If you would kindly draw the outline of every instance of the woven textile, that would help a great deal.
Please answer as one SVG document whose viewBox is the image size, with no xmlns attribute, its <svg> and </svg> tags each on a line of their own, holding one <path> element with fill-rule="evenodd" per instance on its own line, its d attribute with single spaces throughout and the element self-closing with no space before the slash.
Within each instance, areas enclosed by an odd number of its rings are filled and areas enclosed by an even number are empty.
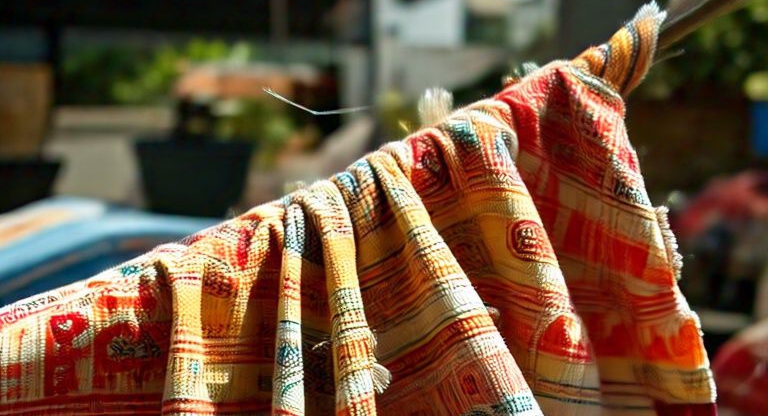
<svg viewBox="0 0 768 416">
<path fill-rule="evenodd" d="M 512 415 L 715 415 L 713 386 L 696 319 L 677 288 L 678 258 L 663 213 L 650 206 L 623 122 L 623 98 L 648 70 L 663 13 L 648 5 L 610 41 L 571 61 L 557 61 L 510 82 L 496 97 L 465 107 L 437 123 L 365 157 L 346 171 L 172 245 L 167 245 L 83 282 L 0 309 L 0 415 L 43 414 L 175 414 Z"/>
</svg>

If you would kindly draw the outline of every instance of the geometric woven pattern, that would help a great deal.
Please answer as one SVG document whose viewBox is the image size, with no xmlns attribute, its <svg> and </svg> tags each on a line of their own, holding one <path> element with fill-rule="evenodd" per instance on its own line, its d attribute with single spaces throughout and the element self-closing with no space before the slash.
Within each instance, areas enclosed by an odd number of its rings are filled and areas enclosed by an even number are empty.
<svg viewBox="0 0 768 416">
<path fill-rule="evenodd" d="M 650 207 L 635 154 L 625 134 L 623 97 L 647 72 L 663 13 L 648 5 L 605 46 L 591 49 L 575 60 L 555 62 L 508 84 L 497 96 L 456 111 L 446 119 L 364 157 L 342 173 L 179 242 L 166 245 L 90 279 L 0 309 L 0 415 L 45 414 L 148 414 L 413 415 L 715 415 L 714 390 L 697 320 L 677 288 L 678 257 L 662 210 Z"/>
</svg>

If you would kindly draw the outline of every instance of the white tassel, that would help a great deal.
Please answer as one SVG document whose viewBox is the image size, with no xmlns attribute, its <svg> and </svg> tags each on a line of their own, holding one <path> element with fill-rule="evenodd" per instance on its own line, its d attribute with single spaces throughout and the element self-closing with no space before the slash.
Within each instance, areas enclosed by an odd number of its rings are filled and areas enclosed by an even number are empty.
<svg viewBox="0 0 768 416">
<path fill-rule="evenodd" d="M 375 354 L 371 353 L 370 360 L 370 369 L 374 390 L 378 394 L 382 394 L 390 385 L 392 378 L 391 372 L 384 366 L 376 362 Z M 332 341 L 326 340 L 315 345 L 310 349 L 321 354 L 330 354 L 331 352 Z M 371 344 L 371 351 L 375 351 L 377 342 L 374 333 L 368 330 Z"/>
<path fill-rule="evenodd" d="M 440 88 L 430 88 L 425 91 L 418 103 L 418 110 L 422 126 L 429 126 L 437 124 L 449 116 L 453 108 L 453 97 L 451 93 L 444 89 Z"/>
<path fill-rule="evenodd" d="M 377 363 L 373 363 L 371 371 L 372 375 L 374 389 L 377 394 L 382 394 L 389 386 L 392 380 L 391 372 L 382 365 Z"/>
<path fill-rule="evenodd" d="M 498 326 L 500 322 L 501 314 L 498 308 L 486 304 L 485 306 L 488 314 L 492 320 L 494 324 Z"/>
<path fill-rule="evenodd" d="M 666 249 L 668 258 L 674 270 L 676 280 L 681 279 L 681 272 L 683 265 L 683 257 L 678 251 L 678 245 L 676 237 L 670 227 L 668 217 L 668 208 L 665 206 L 655 207 L 656 216 L 658 224 L 659 224 Z"/>
<path fill-rule="evenodd" d="M 377 342 L 375 334 L 373 331 L 369 331 L 371 349 L 374 353 L 371 354 L 371 373 L 374 389 L 377 394 L 382 394 L 387 389 L 391 382 L 392 378 L 391 372 L 384 366 L 376 362 L 375 353 Z"/>
</svg>

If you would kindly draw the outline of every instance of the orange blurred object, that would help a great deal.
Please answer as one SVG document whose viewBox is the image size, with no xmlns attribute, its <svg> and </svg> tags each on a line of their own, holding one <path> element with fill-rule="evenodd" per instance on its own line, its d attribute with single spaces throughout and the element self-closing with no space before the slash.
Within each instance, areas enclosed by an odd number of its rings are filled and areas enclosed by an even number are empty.
<svg viewBox="0 0 768 416">
<path fill-rule="evenodd" d="M 221 99 L 248 99 L 264 97 L 264 88 L 268 88 L 287 98 L 294 98 L 299 87 L 316 86 L 321 82 L 321 74 L 308 67 L 288 67 L 262 64 L 256 65 L 229 67 L 225 65 L 206 65 L 192 68 L 182 74 L 173 91 L 177 97 L 199 97 Z"/>
</svg>

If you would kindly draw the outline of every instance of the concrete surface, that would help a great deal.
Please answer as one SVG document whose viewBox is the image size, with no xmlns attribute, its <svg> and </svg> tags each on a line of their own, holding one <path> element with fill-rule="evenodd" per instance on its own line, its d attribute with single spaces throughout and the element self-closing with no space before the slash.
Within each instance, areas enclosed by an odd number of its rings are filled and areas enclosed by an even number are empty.
<svg viewBox="0 0 768 416">
<path fill-rule="evenodd" d="M 133 149 L 133 142 L 137 137 L 161 134 L 171 129 L 173 117 L 171 109 L 160 107 L 61 107 L 56 110 L 49 139 L 45 146 L 45 154 L 60 157 L 64 160 L 64 165 L 55 185 L 55 193 L 61 195 L 70 195 L 96 198 L 114 202 L 136 205 L 140 204 L 138 168 Z"/>
</svg>

